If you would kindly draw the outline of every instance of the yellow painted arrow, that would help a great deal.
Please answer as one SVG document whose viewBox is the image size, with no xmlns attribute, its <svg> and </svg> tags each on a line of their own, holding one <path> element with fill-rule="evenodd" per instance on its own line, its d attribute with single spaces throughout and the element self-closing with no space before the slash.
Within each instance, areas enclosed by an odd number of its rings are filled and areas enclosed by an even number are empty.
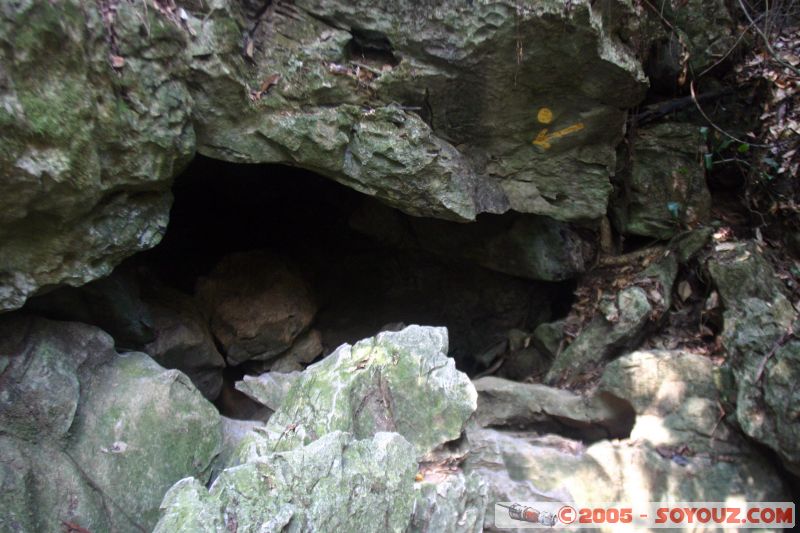
<svg viewBox="0 0 800 533">
<path fill-rule="evenodd" d="M 541 130 L 532 142 L 535 145 L 545 150 L 551 148 L 550 140 L 560 138 L 572 133 L 582 130 L 584 127 L 583 123 L 577 123 L 567 127 L 548 135 L 548 129 L 546 128 Z"/>
</svg>

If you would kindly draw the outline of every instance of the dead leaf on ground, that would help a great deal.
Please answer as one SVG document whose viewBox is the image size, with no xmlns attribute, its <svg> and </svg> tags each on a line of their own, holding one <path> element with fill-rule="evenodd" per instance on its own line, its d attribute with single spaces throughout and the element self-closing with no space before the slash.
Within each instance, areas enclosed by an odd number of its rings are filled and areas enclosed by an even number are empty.
<svg viewBox="0 0 800 533">
<path fill-rule="evenodd" d="M 678 283 L 678 294 L 682 301 L 684 302 L 692 296 L 692 290 L 690 284 L 685 280 Z"/>
<path fill-rule="evenodd" d="M 121 56 L 112 54 L 110 56 L 110 60 L 112 67 L 116 69 L 120 69 L 124 67 L 125 63 L 125 58 Z"/>
</svg>

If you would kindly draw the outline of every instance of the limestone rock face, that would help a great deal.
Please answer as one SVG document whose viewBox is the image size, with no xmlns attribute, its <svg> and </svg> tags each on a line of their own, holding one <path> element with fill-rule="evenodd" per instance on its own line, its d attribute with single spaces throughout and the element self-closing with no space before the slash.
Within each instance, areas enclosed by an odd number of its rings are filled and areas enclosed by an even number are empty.
<svg viewBox="0 0 800 533">
<path fill-rule="evenodd" d="M 521 212 L 551 217 L 520 228 L 520 234 L 547 243 L 569 229 L 551 221 L 594 221 L 606 212 L 617 145 L 622 138 L 626 109 L 640 101 L 647 83 L 619 25 L 588 0 L 557 0 L 546 3 L 434 1 L 422 8 L 385 1 L 298 0 L 289 6 L 267 4 L 265 9 L 229 0 L 182 2 L 148 10 L 144 1 L 87 3 L 70 0 L 55 6 L 43 0 L 28 0 L 2 11 L 0 39 L 4 44 L 0 70 L 0 172 L 0 310 L 19 308 L 28 296 L 56 285 L 80 285 L 105 275 L 124 258 L 158 243 L 167 224 L 170 181 L 194 153 L 196 131 L 199 151 L 208 156 L 241 163 L 278 162 L 314 170 L 412 215 L 468 222 L 481 213 Z M 568 249 L 565 257 L 532 257 L 503 271 L 559 280 L 582 269 L 585 257 Z M 613 2 L 621 19 L 637 16 L 631 3 Z"/>
<path fill-rule="evenodd" d="M 25 310 L 51 319 L 85 323 L 99 327 L 114 338 L 115 346 L 121 350 L 140 350 L 154 339 L 153 317 L 148 306 L 141 300 L 139 281 L 132 270 L 123 265 L 109 275 L 79 287 L 65 287 L 31 299 L 27 303 Z"/>
<path fill-rule="evenodd" d="M 614 148 L 622 136 L 625 111 L 642 97 L 646 82 L 636 61 L 602 17 L 602 9 L 587 1 L 561 1 L 532 3 L 438 0 L 421 6 L 387 1 L 298 0 L 291 7 L 267 9 L 259 18 L 226 2 L 216 2 L 207 9 L 190 9 L 190 25 L 200 36 L 192 42 L 192 81 L 199 152 L 210 156 L 238 162 L 282 162 L 313 169 L 411 214 L 456 220 L 472 220 L 479 212 L 503 212 L 510 207 L 518 211 L 547 215 L 560 220 L 591 219 L 602 216 L 611 189 L 608 177 L 615 160 Z M 236 21 L 251 30 L 252 38 L 243 48 Z M 620 2 L 619 8 L 633 14 L 631 6 Z"/>
<path fill-rule="evenodd" d="M 722 243 L 708 262 L 708 269 L 717 287 L 725 309 L 722 339 L 729 356 L 727 363 L 735 378 L 736 417 L 744 433 L 775 450 L 791 472 L 800 476 L 800 430 L 797 419 L 800 408 L 800 391 L 796 385 L 800 380 L 800 342 L 791 332 L 798 331 L 798 314 L 784 294 L 779 279 L 754 242 Z"/>
<path fill-rule="evenodd" d="M 358 438 L 365 438 L 380 430 L 396 432 L 406 437 L 421 458 L 440 444 L 459 438 L 467 420 L 476 409 L 477 393 L 466 375 L 456 370 L 452 359 L 446 357 L 448 340 L 446 328 L 410 326 L 398 332 L 385 332 L 351 345 L 344 344 L 323 360 L 307 368 L 293 384 L 262 433 L 255 433 L 249 447 L 243 448 L 242 459 L 263 455 L 265 450 L 286 449 L 303 442 L 309 442 L 329 432 L 338 430 L 351 432 Z"/>
<path fill-rule="evenodd" d="M 237 457 L 232 457 L 208 491 L 195 479 L 184 479 L 173 486 L 162 501 L 162 516 L 155 531 L 215 531 L 234 528 L 245 531 L 316 530 L 374 531 L 377 524 L 389 531 L 480 531 L 483 522 L 488 488 L 477 475 L 465 475 L 456 467 L 442 466 L 436 453 L 447 455 L 440 445 L 458 438 L 475 409 L 476 393 L 468 377 L 454 369 L 453 360 L 447 357 L 447 329 L 411 326 L 396 332 L 387 331 L 352 345 L 343 345 L 332 354 L 298 374 L 269 374 L 237 384 L 249 394 L 277 409 L 264 428 L 256 426 L 243 439 L 228 421 L 225 429 L 241 442 Z M 281 391 L 289 383 L 288 393 Z"/>
<path fill-rule="evenodd" d="M 718 401 L 720 396 L 721 374 L 708 357 L 676 351 L 653 350 L 633 352 L 617 359 L 606 367 L 599 386 L 600 390 L 631 403 L 636 413 L 636 423 L 630 435 L 631 439 L 645 441 L 657 447 L 670 458 L 684 455 L 688 457 L 696 456 L 733 454 L 748 448 L 742 436 L 736 433 L 728 421 L 722 420 Z"/>
<path fill-rule="evenodd" d="M 308 328 L 317 309 L 309 288 L 301 277 L 284 261 L 265 252 L 244 252 L 225 257 L 215 268 L 209 276 L 198 281 L 197 295 L 208 310 L 211 331 L 221 345 L 230 364 L 238 364 L 250 359 L 268 360 L 288 349 L 296 338 Z"/>
<path fill-rule="evenodd" d="M 194 153 L 194 133 L 190 122 L 191 99 L 184 82 L 189 61 L 185 31 L 152 10 L 144 10 L 143 2 L 118 2 L 101 13 L 98 4 L 70 0 L 63 2 L 28 1 L 5 5 L 0 13 L 0 111 L 0 179 L 0 310 L 15 309 L 40 288 L 60 284 L 79 285 L 108 274 L 124 257 L 157 244 L 167 225 L 170 180 Z"/>
<path fill-rule="evenodd" d="M 597 394 L 611 395 L 633 407 L 636 417 L 629 439 L 603 440 L 589 444 L 551 434 L 472 427 L 466 432 L 470 452 L 464 463 L 465 472 L 479 474 L 489 486 L 489 501 L 531 501 L 538 500 L 590 502 L 626 501 L 640 506 L 653 501 L 724 501 L 732 497 L 748 501 L 787 501 L 791 498 L 775 468 L 726 421 L 720 419 L 718 373 L 711 361 L 705 357 L 689 353 L 661 351 L 640 351 L 623 356 L 606 366 Z M 484 524 L 489 529 L 493 524 L 493 509 L 490 505 Z M 540 409 L 553 409 L 540 400 Z M 568 405 L 562 404 L 562 412 L 569 410 Z M 588 404 L 599 398 L 586 398 Z M 564 391 L 552 391 L 553 396 Z"/>
<path fill-rule="evenodd" d="M 678 79 L 684 67 L 682 57 L 684 51 L 688 52 L 688 66 L 696 73 L 702 72 L 716 62 L 735 45 L 738 33 L 731 13 L 725 0 L 668 0 L 652 6 L 657 6 L 658 12 L 652 7 L 643 10 L 643 16 L 637 25 L 639 30 L 649 37 L 651 47 L 647 72 L 652 85 L 662 92 L 673 91 L 678 85 Z M 671 28 L 665 24 L 664 20 L 670 21 Z"/>
<path fill-rule="evenodd" d="M 0 324 L 0 352 L 4 363 L 3 389 L 0 395 L 0 419 L 4 434 L 0 442 L 0 461 L 3 465 L 0 496 L 0 529 L 7 531 L 59 531 L 64 520 L 93 531 L 139 531 L 154 526 L 161 496 L 174 482 L 189 475 L 207 481 L 213 458 L 219 453 L 221 439 L 220 418 L 213 406 L 202 397 L 186 376 L 175 370 L 165 370 L 143 353 L 116 354 L 111 337 L 96 328 L 87 325 L 21 317 L 5 317 Z"/>
</svg>

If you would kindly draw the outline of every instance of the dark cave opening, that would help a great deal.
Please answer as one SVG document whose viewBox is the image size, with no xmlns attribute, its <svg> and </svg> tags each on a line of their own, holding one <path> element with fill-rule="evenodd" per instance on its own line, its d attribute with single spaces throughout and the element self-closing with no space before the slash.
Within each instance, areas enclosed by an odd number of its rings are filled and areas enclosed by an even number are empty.
<svg viewBox="0 0 800 533">
<path fill-rule="evenodd" d="M 176 181 L 173 190 L 175 198 L 166 235 L 160 245 L 141 257 L 154 267 L 164 282 L 192 295 L 198 278 L 205 275 L 226 255 L 249 250 L 267 250 L 290 258 L 310 285 L 319 308 L 311 326 L 320 331 L 325 355 L 344 342 L 351 343 L 398 324 L 417 324 L 447 326 L 450 336 L 450 354 L 460 369 L 472 375 L 486 369 L 479 356 L 499 344 L 510 329 L 531 331 L 540 323 L 565 316 L 571 306 L 573 285 L 569 282 L 550 283 L 527 280 L 492 271 L 463 260 L 442 257 L 419 249 L 394 247 L 357 231 L 351 222 L 355 212 L 372 199 L 310 171 L 279 165 L 252 165 L 232 164 L 199 156 Z M 244 372 L 256 373 L 259 365 L 244 363 Z"/>
<path fill-rule="evenodd" d="M 307 330 L 317 332 L 321 347 L 317 356 L 302 364 L 318 360 L 343 343 L 352 343 L 385 330 L 412 324 L 448 327 L 450 352 L 458 368 L 472 376 L 487 370 L 507 346 L 510 332 L 532 332 L 539 324 L 564 317 L 572 306 L 574 282 L 539 282 L 490 270 L 470 260 L 429 251 L 385 234 L 397 229 L 369 226 L 367 236 L 354 221 L 363 208 L 378 203 L 373 199 L 312 172 L 282 165 L 255 165 L 235 164 L 198 156 L 173 183 L 174 201 L 166 234 L 158 246 L 128 259 L 115 272 L 134 272 L 143 298 L 160 299 L 159 293 L 180 293 L 172 298 L 184 299 L 210 320 L 197 288 L 224 259 L 242 253 L 267 253 L 282 258 L 307 285 L 316 307 Z M 237 418 L 258 418 L 258 406 L 232 386 L 246 374 L 256 375 L 274 369 L 263 360 L 241 361 L 226 350 L 226 343 L 215 337 L 213 342 L 225 361 L 218 366 L 201 368 L 193 374 L 178 362 L 160 364 L 182 369 L 196 381 L 222 383 L 205 395 L 214 396 L 222 414 Z M 508 364 L 503 377 L 520 381 L 531 378 L 531 368 L 541 367 L 544 361 Z M 503 215 L 481 215 L 477 223 L 504 227 Z M 69 318 L 54 311 L 52 295 L 38 307 L 54 318 Z M 135 339 L 118 348 L 145 350 L 150 337 Z M 406 223 L 411 217 L 380 205 Z M 117 339 L 113 323 L 103 327 Z M 81 320 L 93 324 L 93 317 L 81 316 Z M 69 289 L 85 294 L 87 289 Z"/>
</svg>

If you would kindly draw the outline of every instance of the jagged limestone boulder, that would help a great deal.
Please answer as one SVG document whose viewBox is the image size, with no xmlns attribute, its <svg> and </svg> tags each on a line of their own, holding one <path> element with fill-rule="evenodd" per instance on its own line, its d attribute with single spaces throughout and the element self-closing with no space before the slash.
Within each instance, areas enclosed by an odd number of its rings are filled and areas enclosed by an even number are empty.
<svg viewBox="0 0 800 533">
<path fill-rule="evenodd" d="M 255 427 L 242 441 L 237 457 L 231 458 L 208 491 L 195 479 L 180 480 L 165 496 L 157 531 L 215 531 L 231 527 L 240 531 L 319 530 L 372 531 L 376 526 L 389 531 L 425 531 L 432 527 L 442 531 L 480 531 L 488 490 L 478 475 L 463 475 L 457 461 L 438 446 L 458 438 L 475 409 L 476 393 L 467 376 L 455 370 L 452 359 L 447 358 L 447 329 L 411 326 L 399 331 L 386 331 L 352 345 L 344 345 L 300 374 L 268 374 L 238 383 L 239 387 L 277 410 L 265 427 Z M 234 440 L 239 440 L 238 427 L 225 422 Z"/>
<path fill-rule="evenodd" d="M 306 331 L 313 319 L 317 309 L 310 287 L 290 263 L 281 258 L 264 251 L 253 251 L 236 253 L 225 257 L 217 264 L 209 275 L 198 280 L 196 292 L 210 319 L 210 329 L 220 346 L 229 364 L 235 365 L 250 360 L 269 360 L 289 349 L 296 338 Z"/>
<path fill-rule="evenodd" d="M 230 465 L 241 443 L 250 432 L 257 427 L 263 426 L 264 423 L 258 420 L 250 420 L 232 419 L 221 415 L 222 434 L 221 451 L 219 455 L 215 458 L 210 479 L 214 481 L 229 463 Z"/>
<path fill-rule="evenodd" d="M 636 59 L 603 16 L 603 8 L 585 0 L 530 3 L 439 0 L 420 6 L 386 1 L 297 0 L 290 6 L 274 6 L 257 13 L 223 1 L 189 9 L 189 25 L 199 36 L 191 42 L 194 111 L 200 153 L 237 162 L 283 162 L 315 170 L 411 214 L 458 220 L 473 219 L 479 212 L 502 212 L 508 209 L 551 216 L 559 220 L 593 219 L 603 215 L 611 188 L 608 177 L 616 162 L 614 148 L 622 136 L 626 108 L 638 103 L 647 84 Z M 620 3 L 619 10 L 634 14 L 630 4 Z M 249 33 L 242 45 L 241 30 Z"/>
<path fill-rule="evenodd" d="M 445 533 L 466 532 L 478 533 L 482 531 L 486 509 L 491 504 L 488 500 L 488 487 L 478 474 L 465 475 L 462 471 L 447 466 L 439 468 L 434 467 L 429 471 L 425 472 L 422 480 L 415 484 L 416 495 L 413 514 L 407 532 L 441 532 Z"/>
<path fill-rule="evenodd" d="M 629 159 L 628 168 L 617 177 L 618 192 L 611 207 L 615 222 L 621 233 L 648 236 L 667 240 L 686 227 L 693 227 L 707 219 L 710 213 L 711 197 L 705 181 L 705 172 L 699 152 L 703 143 L 698 126 L 692 124 L 664 123 L 655 126 L 637 129 L 631 141 L 633 152 Z"/>
<path fill-rule="evenodd" d="M 379 431 L 392 431 L 403 435 L 413 446 L 418 456 L 423 456 L 440 444 L 459 438 L 467 420 L 476 409 L 477 394 L 468 377 L 455 369 L 454 361 L 447 357 L 448 341 L 446 328 L 410 326 L 398 332 L 384 332 L 351 345 L 345 344 L 321 361 L 307 368 L 291 387 L 263 432 L 254 432 L 253 437 L 243 448 L 240 459 L 244 461 L 276 449 L 289 449 L 302 443 L 307 443 L 335 430 L 352 432 L 357 438 L 366 438 Z"/>
<path fill-rule="evenodd" d="M 62 528 L 62 520 L 93 531 L 139 531 L 151 528 L 157 520 L 158 505 L 164 492 L 176 481 L 189 475 L 207 481 L 212 461 L 220 450 L 220 421 L 217 412 L 179 371 L 164 369 L 143 353 L 116 354 L 111 337 L 94 327 L 75 323 L 55 322 L 34 318 L 9 316 L 0 321 L 0 350 L 5 362 L 3 389 L 0 393 L 0 420 L 4 434 L 0 442 L 0 508 L 0 528 L 4 531 L 56 531 Z"/>
<path fill-rule="evenodd" d="M 283 402 L 292 386 L 302 375 L 299 371 L 289 372 L 290 373 L 272 372 L 265 373 L 258 376 L 253 376 L 245 375 L 242 380 L 235 382 L 235 388 L 246 395 L 253 400 L 267 407 L 273 411 L 277 411 Z"/>
<path fill-rule="evenodd" d="M 217 349 L 206 319 L 197 307 L 197 303 L 189 296 L 166 287 L 158 287 L 157 294 L 152 295 L 146 300 L 152 319 L 154 338 L 144 347 L 144 351 L 165 368 L 175 368 L 185 373 L 206 398 L 212 401 L 219 396 L 223 383 L 222 371 L 226 364 L 224 359 Z"/>
<path fill-rule="evenodd" d="M 207 491 L 196 478 L 183 479 L 167 492 L 162 503 L 162 517 L 154 529 L 155 533 L 238 531 L 278 532 L 283 531 L 334 531 L 371 532 L 378 528 L 384 531 L 399 532 L 405 530 L 410 520 L 414 501 L 415 448 L 399 434 L 379 432 L 370 438 L 358 440 L 346 432 L 333 431 L 311 443 L 288 451 L 270 453 L 223 472 Z"/>
<path fill-rule="evenodd" d="M 188 62 L 186 31 L 139 0 L 133 2 L 89 3 L 72 0 L 56 3 L 38 0 L 5 4 L 0 12 L 0 172 L 4 178 L 0 182 L 0 311 L 19 307 L 39 289 L 59 284 L 79 285 L 108 274 L 124 257 L 157 244 L 167 225 L 170 179 L 187 163 L 194 150 L 194 133 L 190 122 L 191 100 L 185 84 Z"/>
<path fill-rule="evenodd" d="M 784 294 L 782 284 L 756 244 L 752 242 L 720 243 L 708 261 L 708 270 L 719 292 L 724 308 L 723 344 L 729 355 L 726 365 L 732 372 L 735 378 L 736 417 L 740 426 L 747 435 L 775 450 L 788 469 L 800 476 L 800 424 L 796 423 L 800 412 L 800 389 L 796 386 L 800 379 L 800 342 L 792 332 L 800 330 L 797 312 Z"/>
<path fill-rule="evenodd" d="M 645 290 L 637 286 L 631 286 L 602 301 L 598 307 L 599 311 L 569 346 L 557 355 L 545 378 L 548 383 L 576 381 L 581 374 L 593 371 L 618 350 L 640 337 L 653 309 Z"/>
</svg>

